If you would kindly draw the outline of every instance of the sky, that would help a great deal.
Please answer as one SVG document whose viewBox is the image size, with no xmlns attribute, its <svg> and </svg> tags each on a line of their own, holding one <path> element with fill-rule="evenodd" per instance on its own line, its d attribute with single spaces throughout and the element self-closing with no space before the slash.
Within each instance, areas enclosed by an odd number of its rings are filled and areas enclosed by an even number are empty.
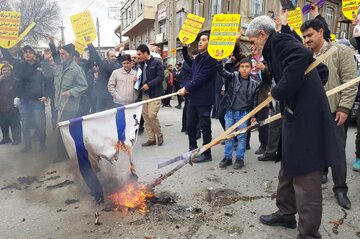
<svg viewBox="0 0 360 239">
<path fill-rule="evenodd" d="M 120 20 L 114 20 L 108 18 L 108 7 L 114 7 L 119 6 L 120 0 L 56 0 L 61 9 L 62 20 L 65 27 L 65 39 L 66 43 L 73 43 L 75 39 L 74 33 L 72 27 L 70 20 L 70 16 L 81 12 L 86 10 L 90 10 L 93 18 L 94 23 L 96 26 L 96 17 L 99 17 L 100 33 L 100 45 L 103 46 L 113 47 L 117 44 L 119 44 L 119 39 L 114 33 L 115 28 L 120 24 Z M 60 30 L 55 37 L 61 40 L 61 35 Z M 97 39 L 93 42 L 94 46 L 98 46 L 98 41 Z M 61 21 L 59 21 L 59 26 L 61 25 Z"/>
</svg>

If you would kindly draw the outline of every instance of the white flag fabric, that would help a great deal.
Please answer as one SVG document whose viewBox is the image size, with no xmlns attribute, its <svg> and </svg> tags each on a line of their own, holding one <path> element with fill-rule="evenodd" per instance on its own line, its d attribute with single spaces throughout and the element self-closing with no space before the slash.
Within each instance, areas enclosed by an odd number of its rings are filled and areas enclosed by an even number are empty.
<svg viewBox="0 0 360 239">
<path fill-rule="evenodd" d="M 100 160 L 107 160 L 111 162 L 117 160 L 119 153 L 124 152 L 129 154 L 135 144 L 141 116 L 142 108 L 142 104 L 138 103 L 105 111 L 59 123 L 60 131 L 67 151 L 70 158 L 78 162 L 80 172 L 95 199 L 98 201 L 103 194 L 102 189 L 96 174 L 99 170 L 99 164 Z"/>
</svg>

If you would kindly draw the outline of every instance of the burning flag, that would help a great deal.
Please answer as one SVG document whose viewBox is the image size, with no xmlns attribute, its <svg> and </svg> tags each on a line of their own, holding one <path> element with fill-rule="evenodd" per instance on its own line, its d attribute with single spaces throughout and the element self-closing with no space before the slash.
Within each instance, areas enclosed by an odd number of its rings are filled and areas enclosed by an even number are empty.
<svg viewBox="0 0 360 239">
<path fill-rule="evenodd" d="M 124 187 L 124 189 L 119 192 L 113 194 L 109 196 L 109 197 L 113 204 L 117 207 L 124 207 L 132 209 L 137 209 L 141 212 L 144 213 L 148 212 L 148 209 L 146 204 L 148 199 L 154 198 L 154 193 L 149 190 L 147 186 L 148 185 L 141 185 L 134 181 L 134 182 L 130 183 Z"/>
<path fill-rule="evenodd" d="M 118 160 L 119 155 L 122 151 L 130 160 L 131 172 L 134 176 L 134 167 L 130 156 L 132 149 L 135 144 L 141 115 L 142 107 L 142 103 L 138 103 L 101 112 L 59 123 L 60 130 L 69 158 L 78 162 L 79 169 L 82 176 L 96 202 L 103 202 L 103 191 L 96 174 L 100 170 L 99 163 L 102 160 L 106 160 L 111 163 Z"/>
</svg>

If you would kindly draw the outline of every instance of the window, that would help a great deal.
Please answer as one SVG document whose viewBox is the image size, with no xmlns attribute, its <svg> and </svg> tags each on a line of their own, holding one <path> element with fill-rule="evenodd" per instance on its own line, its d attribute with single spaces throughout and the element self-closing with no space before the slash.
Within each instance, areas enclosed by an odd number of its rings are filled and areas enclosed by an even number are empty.
<svg viewBox="0 0 360 239">
<path fill-rule="evenodd" d="M 186 15 L 185 16 L 185 12 L 181 12 L 183 11 L 176 13 L 176 35 L 180 30 L 181 28 L 184 23 Z"/>
<path fill-rule="evenodd" d="M 348 36 L 349 28 L 349 24 L 347 23 L 340 23 L 340 32 L 338 34 L 337 38 L 340 39 L 344 39 L 346 38 L 347 40 Z"/>
<path fill-rule="evenodd" d="M 122 28 L 125 28 L 126 26 L 126 16 L 125 12 L 122 12 L 121 15 L 121 22 Z"/>
<path fill-rule="evenodd" d="M 126 9 L 127 15 L 126 20 L 127 18 L 126 22 L 127 22 L 126 26 L 130 25 L 131 21 L 131 8 L 130 7 Z"/>
<path fill-rule="evenodd" d="M 200 5 L 199 0 L 193 0 L 193 14 L 198 15 L 200 15 Z"/>
<path fill-rule="evenodd" d="M 219 0 L 211 0 L 210 11 L 210 16 L 209 14 L 210 19 L 213 15 L 220 13 L 221 13 L 221 2 L 223 1 Z"/>
<path fill-rule="evenodd" d="M 137 18 L 138 14 L 136 13 L 138 12 L 137 5 L 137 1 L 134 1 L 131 6 L 132 15 L 131 13 L 132 21 L 133 21 Z"/>
<path fill-rule="evenodd" d="M 249 16 L 252 17 L 256 17 L 262 15 L 264 15 L 264 1 L 262 0 L 250 0 L 250 5 Z"/>
<path fill-rule="evenodd" d="M 143 11 L 143 0 L 135 0 L 138 1 L 138 5 L 137 3 L 138 7 L 138 11 L 139 9 L 138 14 L 141 14 Z"/>
<path fill-rule="evenodd" d="M 334 21 L 335 17 L 335 10 L 331 7 L 326 7 L 325 15 L 325 19 L 329 26 L 330 31 L 333 32 Z"/>
<path fill-rule="evenodd" d="M 159 33 L 164 33 L 165 36 L 166 34 L 166 20 L 162 20 L 164 21 L 160 21 L 159 24 Z"/>
</svg>

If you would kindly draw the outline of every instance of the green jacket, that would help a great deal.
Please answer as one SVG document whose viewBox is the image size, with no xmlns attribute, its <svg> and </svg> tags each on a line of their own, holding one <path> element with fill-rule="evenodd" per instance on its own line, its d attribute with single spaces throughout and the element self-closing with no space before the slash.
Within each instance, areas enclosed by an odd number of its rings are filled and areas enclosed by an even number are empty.
<svg viewBox="0 0 360 239">
<path fill-rule="evenodd" d="M 327 91 L 347 82 L 357 77 L 357 70 L 356 63 L 354 59 L 352 50 L 348 47 L 343 45 L 331 43 L 325 46 L 324 52 L 331 46 L 335 45 L 338 49 L 333 55 L 327 58 L 323 63 L 328 67 L 329 73 L 328 81 L 325 86 L 325 90 Z M 330 107 L 332 113 L 339 112 L 349 113 L 353 106 L 358 89 L 358 85 L 354 85 L 345 89 L 339 93 L 332 96 L 328 98 Z"/>
<path fill-rule="evenodd" d="M 55 72 L 54 80 L 55 92 L 55 106 L 58 111 L 79 111 L 79 106 L 81 95 L 85 93 L 88 87 L 87 81 L 86 80 L 85 75 L 81 67 L 73 60 L 68 67 L 64 69 L 62 64 L 58 66 Z M 69 98 L 61 96 L 61 92 L 62 93 L 66 91 L 69 91 L 71 95 Z"/>
</svg>

